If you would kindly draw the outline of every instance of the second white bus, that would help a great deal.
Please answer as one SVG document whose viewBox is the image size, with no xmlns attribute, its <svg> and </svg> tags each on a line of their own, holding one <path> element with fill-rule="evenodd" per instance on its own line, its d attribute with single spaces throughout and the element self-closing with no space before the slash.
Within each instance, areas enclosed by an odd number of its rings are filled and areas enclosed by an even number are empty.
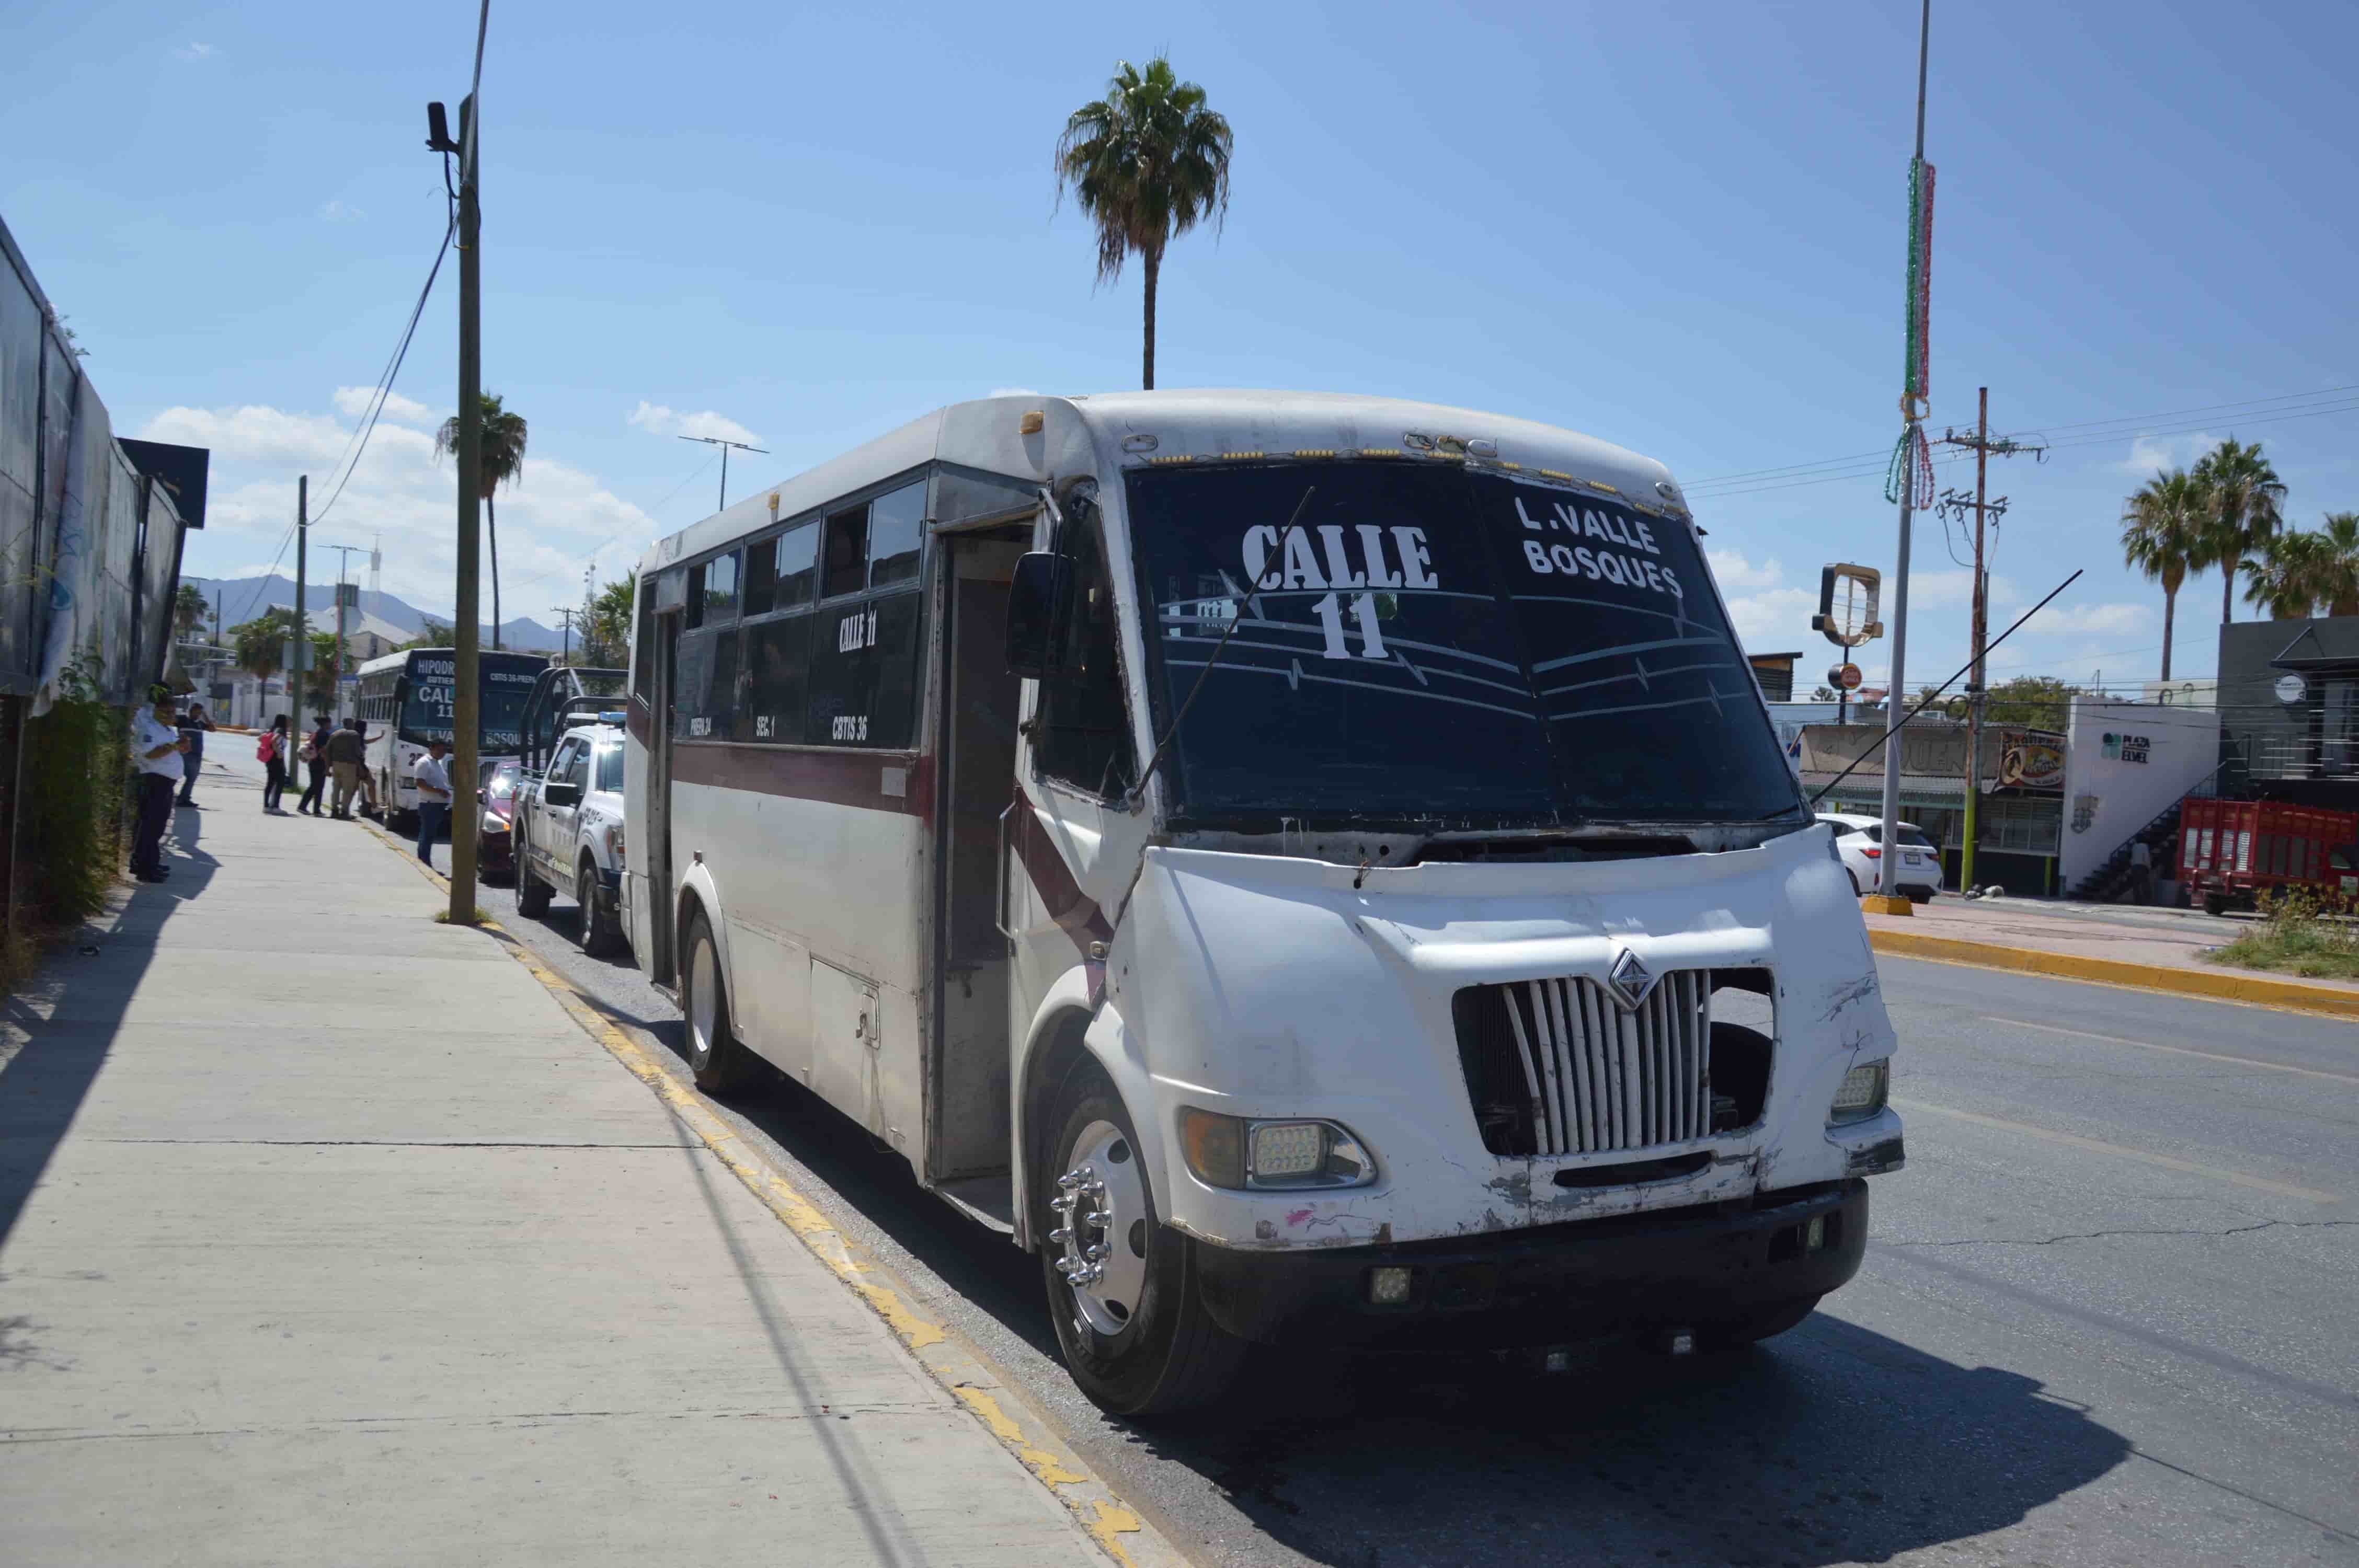
<svg viewBox="0 0 2359 1568">
<path fill-rule="evenodd" d="M 358 670 L 358 713 L 372 741 L 365 759 L 382 809 L 394 818 L 413 819 L 418 802 L 414 767 L 430 740 L 454 741 L 455 654 L 449 648 L 398 651 L 364 663 Z M 479 652 L 479 758 L 517 756 L 521 744 L 520 720 L 536 679 L 550 662 L 545 655 L 496 651 Z"/>
</svg>

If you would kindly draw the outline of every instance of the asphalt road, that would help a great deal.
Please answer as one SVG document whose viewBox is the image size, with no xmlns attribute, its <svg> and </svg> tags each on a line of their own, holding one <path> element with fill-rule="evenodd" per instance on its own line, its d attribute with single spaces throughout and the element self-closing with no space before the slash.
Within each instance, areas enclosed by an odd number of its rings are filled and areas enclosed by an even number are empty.
<svg viewBox="0 0 2359 1568">
<path fill-rule="evenodd" d="M 1203 1565 L 1827 1564 L 1859 1563 L 2167 1565 L 2359 1563 L 2359 1028 L 2322 1019 L 1927 962 L 1885 959 L 1883 986 L 1903 1044 L 1895 1089 L 1908 1121 L 1909 1168 L 1875 1183 L 1874 1232 L 1863 1275 L 1793 1333 L 1723 1363 L 1667 1363 L 1606 1346 L 1568 1374 L 1542 1379 L 1470 1357 L 1261 1365 L 1236 1407 L 1183 1426 L 1142 1428 L 1103 1419 L 1073 1390 L 1055 1357 L 1035 1264 L 915 1186 L 907 1166 L 782 1077 L 731 1099 L 722 1108 L 841 1227 L 900 1272 L 929 1312 L 979 1344 L 1124 1496 Z M 678 1014 L 629 963 L 583 959 L 570 903 L 532 923 L 497 889 L 484 903 L 563 973 L 679 1056 Z"/>
</svg>

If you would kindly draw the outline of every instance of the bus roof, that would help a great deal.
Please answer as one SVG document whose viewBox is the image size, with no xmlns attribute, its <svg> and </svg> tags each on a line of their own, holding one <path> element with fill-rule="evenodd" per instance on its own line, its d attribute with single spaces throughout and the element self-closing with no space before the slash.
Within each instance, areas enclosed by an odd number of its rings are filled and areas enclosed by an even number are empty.
<svg viewBox="0 0 2359 1568">
<path fill-rule="evenodd" d="M 1085 470 L 1109 471 L 1124 464 L 1240 454 L 1347 456 L 1375 450 L 1418 458 L 1406 435 L 1495 441 L 1497 460 L 1540 477 L 1601 481 L 1644 506 L 1685 513 L 1685 503 L 1664 465 L 1609 443 L 1544 424 L 1436 404 L 1358 395 L 1249 390 L 1194 389 L 1060 397 L 1030 395 L 984 399 L 948 406 L 781 482 L 759 489 L 737 504 L 658 541 L 640 564 L 643 572 L 691 557 L 936 460 L 1007 477 L 1027 487 Z M 1036 410 L 1043 416 L 1040 432 L 1023 434 L 1021 418 Z M 1129 451 L 1125 439 L 1153 436 L 1148 451 Z"/>
<path fill-rule="evenodd" d="M 386 654 L 355 666 L 354 675 L 363 676 L 392 670 L 406 669 L 413 656 L 455 656 L 455 650 L 446 647 L 401 650 Z M 478 660 L 530 661 L 535 667 L 547 667 L 550 655 L 507 650 L 480 649 Z"/>
</svg>

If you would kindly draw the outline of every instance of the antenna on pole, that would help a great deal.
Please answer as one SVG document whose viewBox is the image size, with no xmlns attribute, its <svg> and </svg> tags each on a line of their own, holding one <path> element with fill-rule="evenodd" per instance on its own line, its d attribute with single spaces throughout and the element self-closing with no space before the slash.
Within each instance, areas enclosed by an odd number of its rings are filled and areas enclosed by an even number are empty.
<svg viewBox="0 0 2359 1568">
<path fill-rule="evenodd" d="M 767 455 L 767 450 L 745 443 L 712 437 L 681 436 L 678 438 L 720 447 L 722 453 L 722 464 L 719 510 L 726 510 L 726 483 L 729 449 L 734 449 Z"/>
</svg>

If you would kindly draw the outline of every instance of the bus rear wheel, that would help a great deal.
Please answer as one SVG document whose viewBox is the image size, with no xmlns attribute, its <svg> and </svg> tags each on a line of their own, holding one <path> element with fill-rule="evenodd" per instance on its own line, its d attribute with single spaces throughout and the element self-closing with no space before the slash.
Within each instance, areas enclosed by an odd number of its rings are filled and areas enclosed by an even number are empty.
<svg viewBox="0 0 2359 1568">
<path fill-rule="evenodd" d="M 1158 1222 L 1131 1119 L 1113 1087 L 1093 1068 L 1083 1067 L 1069 1079 L 1043 1121 L 1055 1129 L 1036 1203 L 1049 1311 L 1069 1370 L 1082 1391 L 1108 1413 L 1136 1417 L 1170 1413 L 1209 1404 L 1226 1392 L 1245 1358 L 1248 1345 L 1221 1329 L 1202 1303 L 1192 1240 Z"/>
<path fill-rule="evenodd" d="M 700 910 L 690 917 L 684 947 L 686 959 L 682 972 L 682 1011 L 686 1020 L 690 1065 L 698 1088 L 708 1093 L 720 1093 L 742 1085 L 750 1065 L 749 1054 L 734 1037 L 716 946 L 708 919 Z"/>
</svg>

